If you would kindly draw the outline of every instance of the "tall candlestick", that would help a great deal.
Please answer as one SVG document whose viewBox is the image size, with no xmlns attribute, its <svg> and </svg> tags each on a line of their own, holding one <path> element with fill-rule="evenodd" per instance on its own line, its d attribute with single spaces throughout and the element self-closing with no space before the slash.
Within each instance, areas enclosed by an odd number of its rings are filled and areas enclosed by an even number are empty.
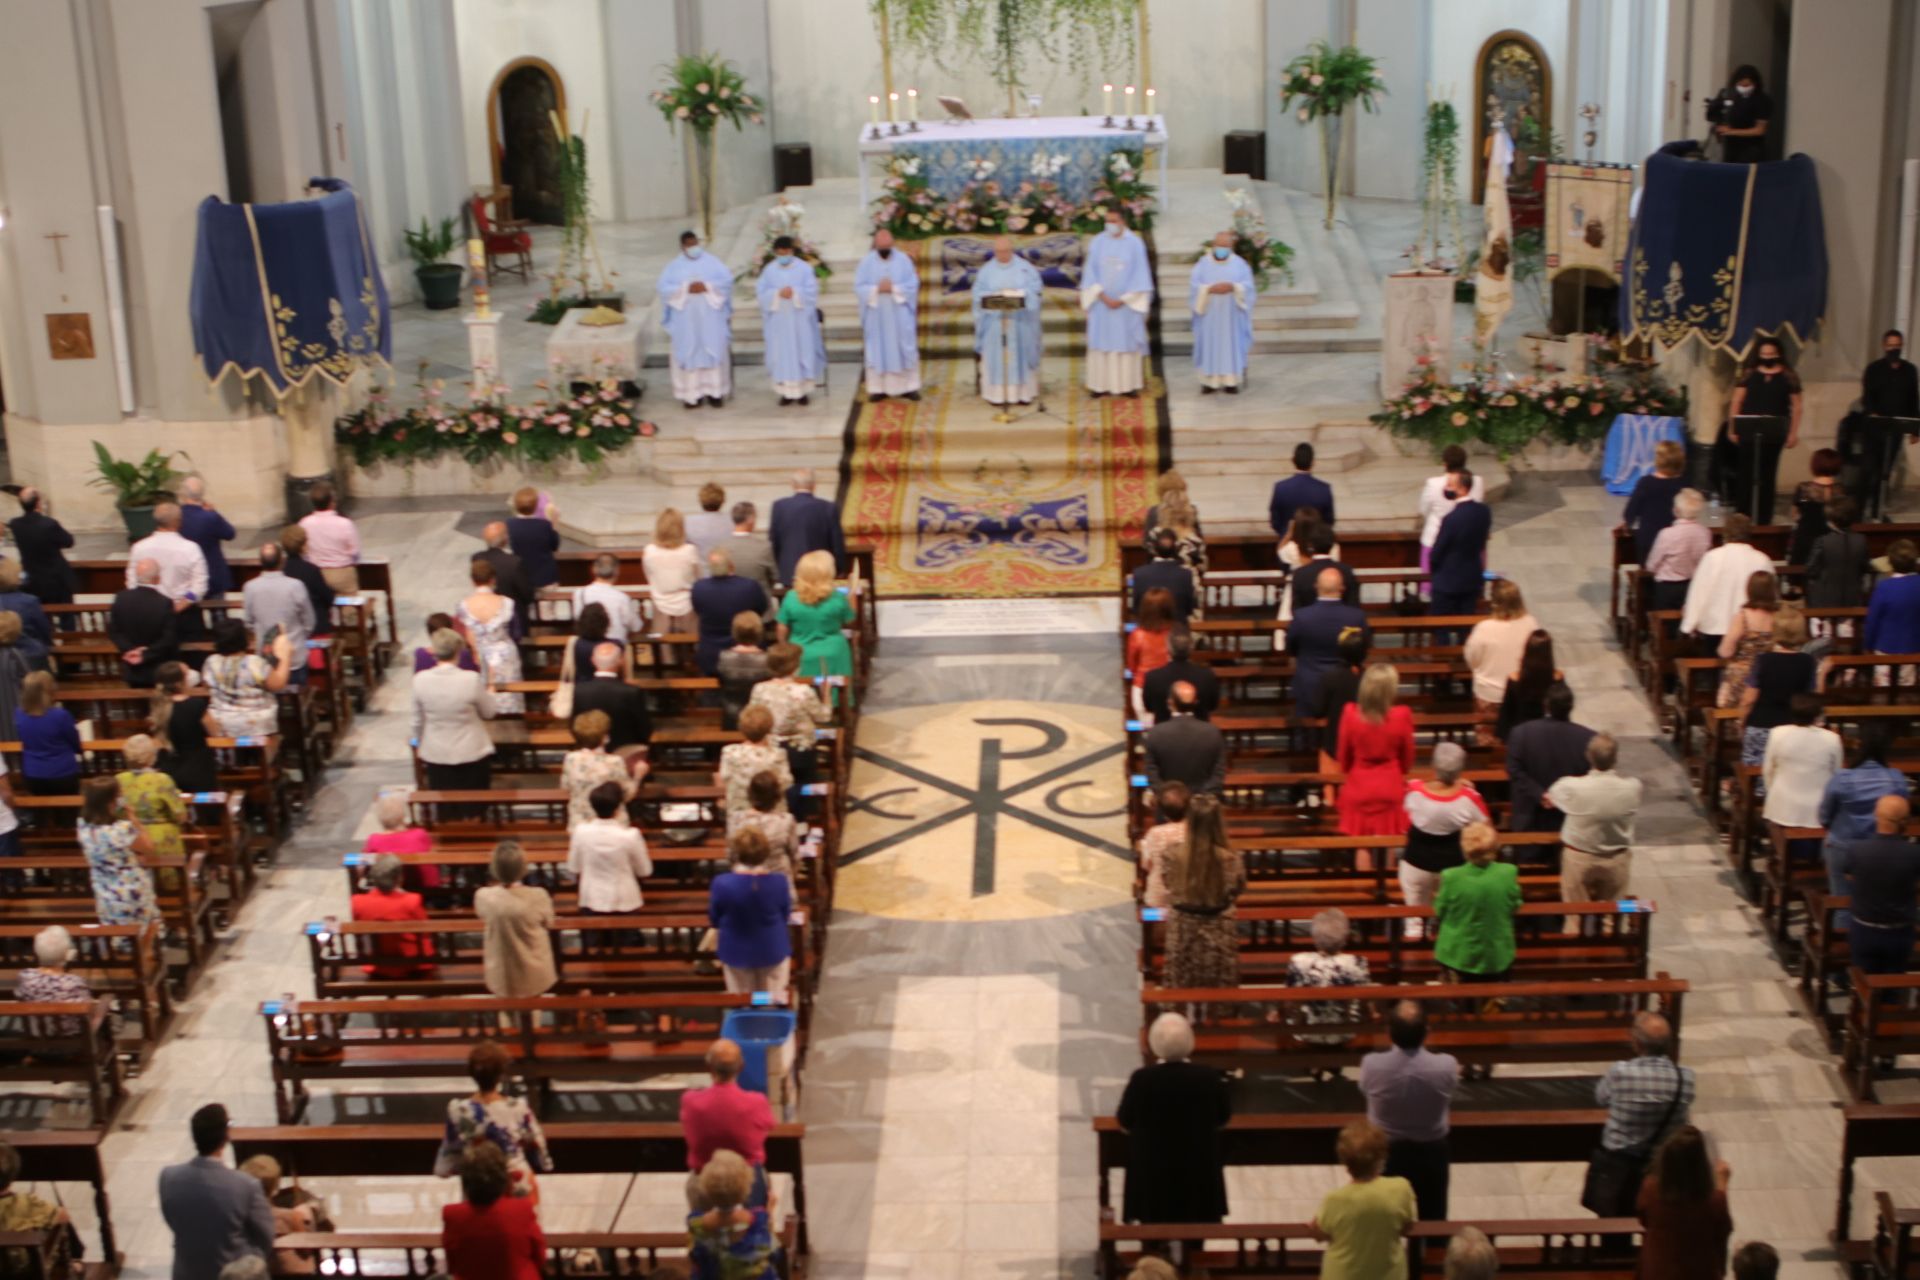
<svg viewBox="0 0 1920 1280">
<path fill-rule="evenodd" d="M 1102 87 L 1103 91 L 1103 115 L 1111 116 L 1113 103 L 1113 92 L 1114 86 L 1110 83 L 1104 83 Z"/>
<path fill-rule="evenodd" d="M 888 94 L 888 101 L 887 118 L 889 123 L 896 123 L 899 98 L 900 94 L 896 91 Z"/>
<path fill-rule="evenodd" d="M 1157 90 L 1149 86 L 1145 91 L 1145 113 L 1149 119 L 1153 118 L 1159 109 L 1156 98 Z"/>
<path fill-rule="evenodd" d="M 1123 91 L 1126 111 L 1126 115 L 1130 118 L 1133 114 L 1133 110 L 1135 89 L 1134 85 L 1126 85 Z"/>
<path fill-rule="evenodd" d="M 870 113 L 870 123 L 879 124 L 879 99 L 878 95 L 869 95 Z"/>
<path fill-rule="evenodd" d="M 907 92 L 909 108 L 909 117 L 911 121 L 917 123 L 918 119 L 918 88 L 909 88 Z"/>
</svg>

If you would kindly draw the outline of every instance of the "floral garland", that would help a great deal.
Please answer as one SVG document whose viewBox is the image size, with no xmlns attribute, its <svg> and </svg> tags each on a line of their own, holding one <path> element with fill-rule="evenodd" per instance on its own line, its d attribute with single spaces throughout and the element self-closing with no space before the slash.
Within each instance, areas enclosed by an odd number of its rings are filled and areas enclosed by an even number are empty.
<svg viewBox="0 0 1920 1280">
<path fill-rule="evenodd" d="M 421 403 L 397 409 L 386 386 L 374 389 L 364 408 L 336 420 L 335 441 L 362 467 L 384 462 L 416 463 L 454 454 L 473 466 L 496 460 L 525 464 L 548 464 L 569 459 L 591 465 L 628 447 L 635 438 L 655 435 L 655 425 L 639 417 L 633 404 L 622 394 L 617 378 L 601 378 L 585 390 L 554 400 L 544 395 L 525 406 L 505 403 L 506 386 L 492 387 L 492 398 L 478 398 L 463 407 L 447 403 L 445 380 L 416 383 Z M 545 392 L 552 385 L 543 380 L 535 385 Z"/>
<path fill-rule="evenodd" d="M 944 201 L 931 188 L 919 157 L 897 153 L 890 161 L 882 195 L 873 202 L 872 223 L 902 239 L 922 239 L 941 235 L 1003 233 L 1041 235 L 1063 231 L 1093 235 L 1101 230 L 1107 209 L 1118 206 L 1126 211 L 1135 230 L 1150 232 L 1157 203 L 1154 186 L 1143 179 L 1144 156 L 1140 150 L 1116 150 L 1109 155 L 1106 176 L 1083 205 L 1066 198 L 1056 179 L 1070 161 L 1064 154 L 1035 153 L 1023 179 L 1004 173 L 996 162 L 982 158 L 969 163 L 969 180 L 956 197 Z"/>
<path fill-rule="evenodd" d="M 1447 379 L 1439 357 L 1429 352 L 1416 357 L 1416 372 L 1401 395 L 1388 400 L 1370 420 L 1399 436 L 1424 441 L 1437 450 L 1450 445 L 1483 444 L 1504 460 L 1539 438 L 1563 444 L 1583 444 L 1603 438 L 1617 415 L 1624 413 L 1676 416 L 1686 413 L 1685 391 L 1667 386 L 1648 370 L 1614 377 L 1565 375 L 1510 377 L 1480 365 L 1468 365 L 1471 377 L 1457 384 Z"/>
<path fill-rule="evenodd" d="M 817 277 L 824 280 L 834 274 L 817 244 L 806 237 L 800 227 L 806 210 L 803 206 L 789 201 L 785 195 L 781 195 L 763 218 L 763 243 L 744 274 L 757 276 L 774 257 L 773 241 L 782 236 L 790 236 L 794 241 L 795 255 L 812 266 Z"/>
<path fill-rule="evenodd" d="M 1234 238 L 1233 251 L 1250 264 L 1259 290 L 1266 291 L 1276 275 L 1289 284 L 1295 279 L 1290 263 L 1295 253 L 1291 246 L 1270 236 L 1256 198 L 1245 188 L 1235 188 L 1222 193 L 1233 210 L 1231 228 Z M 1211 251 L 1211 239 L 1202 243 L 1200 250 L 1202 258 Z"/>
</svg>

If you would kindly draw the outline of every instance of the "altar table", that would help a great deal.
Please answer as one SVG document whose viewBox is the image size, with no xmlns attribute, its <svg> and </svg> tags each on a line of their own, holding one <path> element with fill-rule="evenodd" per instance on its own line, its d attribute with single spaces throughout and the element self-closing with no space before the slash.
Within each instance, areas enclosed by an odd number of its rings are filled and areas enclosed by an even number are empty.
<svg viewBox="0 0 1920 1280">
<path fill-rule="evenodd" d="M 1101 115 L 1056 116 L 923 121 L 916 132 L 908 125 L 864 125 L 858 139 L 862 209 L 870 206 L 869 161 L 877 157 L 883 162 L 899 150 L 920 155 L 930 187 L 945 200 L 957 195 L 971 177 L 968 166 L 982 158 L 998 166 L 993 176 L 1009 188 L 1033 177 L 1029 165 L 1036 154 L 1067 156 L 1068 165 L 1053 177 L 1069 200 L 1083 204 L 1104 174 L 1108 156 L 1117 149 L 1157 149 L 1158 178 L 1157 203 L 1160 214 L 1170 209 L 1167 181 L 1167 129 L 1164 116 L 1135 116 L 1132 131 L 1117 127 L 1126 117 L 1115 115 L 1116 128 L 1106 126 Z"/>
</svg>

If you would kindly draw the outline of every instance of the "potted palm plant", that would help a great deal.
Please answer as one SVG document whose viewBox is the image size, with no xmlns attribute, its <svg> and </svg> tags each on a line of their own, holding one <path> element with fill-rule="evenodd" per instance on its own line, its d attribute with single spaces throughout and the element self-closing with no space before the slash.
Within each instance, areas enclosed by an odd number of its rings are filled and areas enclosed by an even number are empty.
<svg viewBox="0 0 1920 1280">
<path fill-rule="evenodd" d="M 713 201 L 714 131 L 722 121 L 741 131 L 747 123 L 763 124 L 762 104 L 746 91 L 746 81 L 739 69 L 714 53 L 682 56 L 666 68 L 666 87 L 652 92 L 651 99 L 671 128 L 686 125 L 694 137 L 698 195 L 704 240 L 713 239 Z"/>
<path fill-rule="evenodd" d="M 1350 45 L 1334 48 L 1324 41 L 1315 41 L 1307 52 L 1292 60 L 1282 72 L 1282 109 L 1294 110 L 1301 124 L 1319 121 L 1325 190 L 1325 228 L 1331 229 L 1334 222 L 1339 181 L 1340 122 L 1347 108 L 1357 103 L 1370 113 L 1377 109 L 1377 97 L 1386 90 L 1375 58 Z"/>
<path fill-rule="evenodd" d="M 429 309 L 452 309 L 459 305 L 464 269 L 460 264 L 444 261 L 457 244 L 452 217 L 444 218 L 436 229 L 423 215 L 419 230 L 407 229 L 404 233 L 405 241 L 415 264 L 415 272 L 425 306 Z"/>
<path fill-rule="evenodd" d="M 93 442 L 96 459 L 95 475 L 88 483 L 112 492 L 131 540 L 137 540 L 154 532 L 153 508 L 161 501 L 171 499 L 173 484 L 183 476 L 171 465 L 175 457 L 192 461 L 184 452 L 163 453 L 157 449 L 150 450 L 144 459 L 137 462 L 114 458 L 98 440 Z"/>
</svg>

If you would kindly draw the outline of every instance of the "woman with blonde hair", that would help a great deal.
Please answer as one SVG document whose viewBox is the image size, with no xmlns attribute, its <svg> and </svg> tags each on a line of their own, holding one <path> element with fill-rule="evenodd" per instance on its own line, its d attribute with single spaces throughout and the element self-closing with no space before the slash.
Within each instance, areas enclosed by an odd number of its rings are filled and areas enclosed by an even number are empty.
<svg viewBox="0 0 1920 1280">
<path fill-rule="evenodd" d="M 574 717 L 571 726 L 576 748 L 564 756 L 561 776 L 562 786 L 568 793 L 568 832 L 596 818 L 588 797 L 600 784 L 611 782 L 620 785 L 626 800 L 631 800 L 638 787 L 638 780 L 625 758 L 605 749 L 611 730 L 611 719 L 604 711 L 591 710 Z M 624 803 L 614 818 L 619 826 L 631 825 Z M 635 765 L 643 778 L 648 767 L 642 757 Z"/>
<path fill-rule="evenodd" d="M 1482 747 L 1492 747 L 1496 740 L 1494 731 L 1510 674 L 1518 670 L 1528 638 L 1540 625 L 1526 607 L 1520 588 L 1509 579 L 1499 578 L 1490 585 L 1491 616 L 1476 623 L 1466 638 L 1463 656 L 1472 671 L 1476 721 L 1476 739 Z"/>
<path fill-rule="evenodd" d="M 121 752 L 128 767 L 115 776 L 129 811 L 144 827 L 156 853 L 165 857 L 184 854 L 183 827 L 189 825 L 190 811 L 179 789 L 170 777 L 156 768 L 158 746 L 150 736 L 142 734 L 126 739 Z"/>
<path fill-rule="evenodd" d="M 1400 677 L 1395 666 L 1376 662 L 1362 675 L 1356 701 L 1343 709 L 1339 731 L 1337 764 L 1345 779 L 1338 796 L 1339 829 L 1346 835 L 1404 835 L 1408 823 L 1404 802 L 1407 776 L 1414 762 L 1412 711 L 1396 702 Z M 1372 862 L 1364 853 L 1357 863 L 1370 868 Z"/>
<path fill-rule="evenodd" d="M 802 650 L 801 674 L 806 677 L 852 677 L 851 648 L 843 630 L 856 624 L 856 613 L 848 595 L 841 593 L 835 585 L 835 562 L 831 551 L 812 551 L 802 557 L 795 568 L 795 582 L 782 601 L 777 616 L 779 641 L 797 644 Z"/>
<path fill-rule="evenodd" d="M 1773 729 L 1793 721 L 1792 704 L 1795 695 L 1820 692 L 1824 674 L 1820 661 L 1803 650 L 1810 634 L 1804 612 L 1796 606 L 1788 605 L 1777 609 L 1770 632 L 1771 648 L 1753 658 L 1741 691 L 1739 704 L 1744 713 L 1742 764 L 1760 767 L 1765 761 L 1767 744 Z"/>
<path fill-rule="evenodd" d="M 654 538 L 642 551 L 642 565 L 650 591 L 653 630 L 656 634 L 692 632 L 695 622 L 691 593 L 692 584 L 702 577 L 703 567 L 699 550 L 686 538 L 684 517 L 676 508 L 668 507 L 657 516 Z"/>
<path fill-rule="evenodd" d="M 1147 531 L 1146 543 L 1151 548 L 1163 529 L 1171 533 L 1175 539 L 1177 561 L 1197 576 L 1205 574 L 1207 563 L 1205 542 L 1199 528 L 1197 512 L 1184 487 L 1165 492 L 1155 512 L 1159 522 Z"/>
<path fill-rule="evenodd" d="M 1686 448 L 1680 441 L 1660 441 L 1654 448 L 1654 470 L 1637 481 L 1623 512 L 1620 529 L 1631 533 L 1637 549 L 1639 563 L 1645 567 L 1656 538 L 1675 518 L 1674 500 L 1686 485 Z"/>
<path fill-rule="evenodd" d="M 1457 982 L 1504 982 L 1515 960 L 1514 916 L 1522 902 L 1516 866 L 1498 861 L 1498 833 L 1487 823 L 1472 823 L 1461 832 L 1461 846 L 1466 862 L 1442 872 L 1432 906 L 1436 927 L 1435 958 Z"/>
<path fill-rule="evenodd" d="M 73 715 L 57 703 L 55 679 L 48 671 L 34 671 L 22 683 L 20 702 L 13 721 L 17 741 L 21 742 L 21 775 L 28 793 L 36 796 L 75 795 L 80 791 L 80 754 L 83 747 Z"/>
<path fill-rule="evenodd" d="M 1162 524 L 1160 513 L 1161 504 L 1165 503 L 1169 495 L 1177 492 L 1191 499 L 1187 479 L 1175 468 L 1170 468 L 1158 474 L 1155 480 L 1155 504 L 1148 509 L 1143 528 L 1149 531 L 1156 529 Z M 1151 547 L 1152 539 L 1150 532 L 1143 540 L 1143 545 Z M 1199 523 L 1196 511 L 1194 525 L 1199 530 Z"/>
<path fill-rule="evenodd" d="M 1772 634 L 1780 606 L 1777 578 L 1771 570 L 1758 570 L 1749 575 L 1745 605 L 1735 613 L 1717 651 L 1720 658 L 1727 660 L 1716 695 L 1716 706 L 1723 709 L 1739 706 L 1748 682 L 1748 674 L 1754 660 L 1773 646 Z"/>
<path fill-rule="evenodd" d="M 1238 986 L 1239 978 L 1234 904 L 1246 885 L 1244 861 L 1228 840 L 1220 800 L 1204 793 L 1190 799 L 1184 840 L 1173 851 L 1166 875 L 1171 903 L 1163 981 L 1166 987 L 1184 989 Z"/>
</svg>

